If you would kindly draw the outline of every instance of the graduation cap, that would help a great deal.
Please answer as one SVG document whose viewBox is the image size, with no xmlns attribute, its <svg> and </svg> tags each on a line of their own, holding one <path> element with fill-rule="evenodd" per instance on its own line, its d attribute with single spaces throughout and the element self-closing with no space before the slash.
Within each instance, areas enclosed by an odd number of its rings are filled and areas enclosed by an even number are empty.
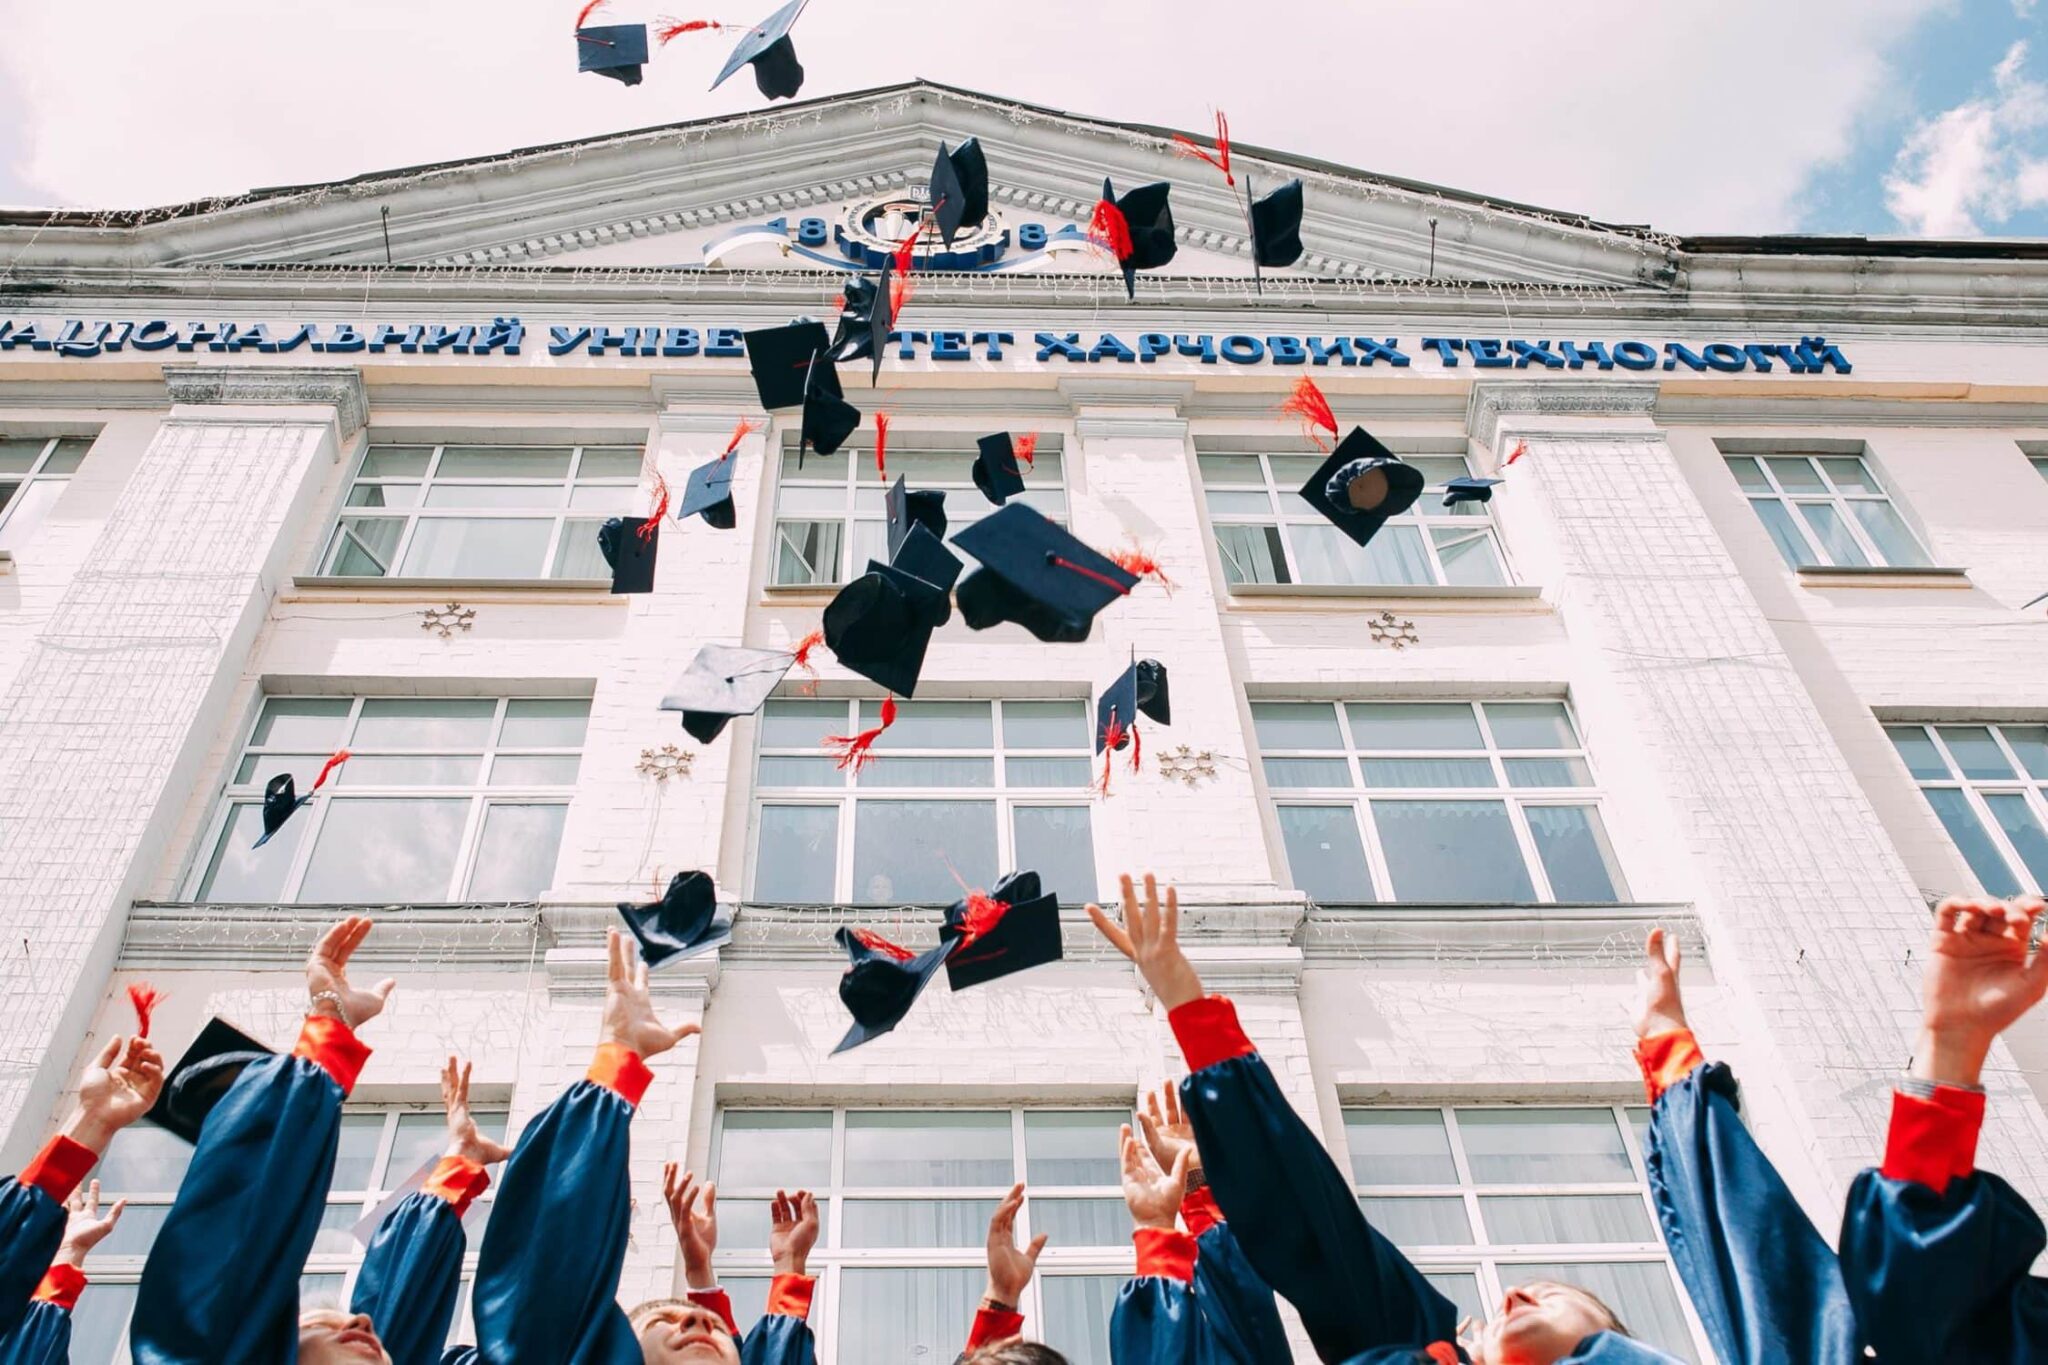
<svg viewBox="0 0 2048 1365">
<path fill-rule="evenodd" d="M 715 949 L 732 939 L 732 916 L 719 914 L 715 885 L 709 874 L 695 870 L 674 874 L 659 900 L 648 904 L 619 903 L 617 907 L 638 944 L 641 957 L 650 968 Z"/>
<path fill-rule="evenodd" d="M 923 585 L 933 585 L 949 595 L 964 569 L 964 562 L 925 524 L 913 524 L 891 557 L 890 567 L 913 576 Z M 936 624 L 943 625 L 950 616 L 949 608 Z"/>
<path fill-rule="evenodd" d="M 288 772 L 272 777 L 266 784 L 262 808 L 263 832 L 251 848 L 262 848 L 298 809 L 312 802 L 313 796 L 325 783 L 334 769 L 350 757 L 349 750 L 343 749 L 330 756 L 319 772 L 309 792 L 302 797 L 296 794 L 293 776 Z"/>
<path fill-rule="evenodd" d="M 1361 427 L 1354 428 L 1300 489 L 1300 495 L 1360 546 L 1366 545 L 1388 519 L 1408 509 L 1418 499 L 1425 482 L 1422 472 L 1402 462 Z"/>
<path fill-rule="evenodd" d="M 731 487 L 737 464 L 727 456 L 712 460 L 692 471 L 687 482 L 682 502 L 677 511 L 678 519 L 701 514 L 706 523 L 716 529 L 732 529 L 736 524 L 736 507 L 731 494 Z"/>
<path fill-rule="evenodd" d="M 1254 262 L 1259 267 L 1285 267 L 1294 264 L 1302 256 L 1304 250 L 1300 235 L 1304 204 L 1303 181 L 1294 178 L 1265 196 L 1250 200 L 1250 216 Z M 1247 176 L 1247 195 L 1251 181 Z"/>
<path fill-rule="evenodd" d="M 839 984 L 839 995 L 855 1022 L 833 1051 L 832 1056 L 862 1045 L 892 1030 L 903 1020 L 932 977 L 954 952 L 958 939 L 943 939 L 936 947 L 916 955 L 869 930 L 841 927 L 834 936 L 848 954 L 850 964 Z"/>
<path fill-rule="evenodd" d="M 913 697 L 933 629 L 951 613 L 945 590 L 902 569 L 869 561 L 867 572 L 841 589 L 822 613 L 825 641 L 843 666 L 894 693 Z"/>
<path fill-rule="evenodd" d="M 986 159 L 977 138 L 970 138 L 949 153 L 942 140 L 928 184 L 932 213 L 948 250 L 963 225 L 977 223 L 987 216 L 989 205 L 989 183 Z"/>
<path fill-rule="evenodd" d="M 803 85 L 804 71 L 797 58 L 788 32 L 804 8 L 807 0 L 790 1 L 759 24 L 748 30 L 735 48 L 710 88 L 714 90 L 744 65 L 752 64 L 758 89 L 769 100 L 794 97 Z"/>
<path fill-rule="evenodd" d="M 1466 502 L 1489 503 L 1493 487 L 1502 483 L 1502 479 L 1483 477 L 1459 477 L 1451 479 L 1446 485 L 1442 506 L 1449 507 Z"/>
<path fill-rule="evenodd" d="M 1105 178 L 1102 196 L 1091 219 L 1089 237 L 1110 249 L 1122 268 L 1129 297 L 1135 299 L 1135 272 L 1158 268 L 1172 262 L 1177 251 L 1167 182 L 1155 182 L 1134 188 L 1119 199 L 1110 180 Z"/>
<path fill-rule="evenodd" d="M 145 1117 L 191 1144 L 197 1144 L 204 1121 L 247 1066 L 275 1053 L 217 1016 L 207 1023 L 167 1075 L 158 1098 Z"/>
<path fill-rule="evenodd" d="M 871 377 L 876 379 L 894 324 L 894 302 L 892 294 L 893 262 L 886 262 L 879 275 L 851 275 L 843 288 L 841 312 L 827 354 L 834 363 L 864 358 L 871 358 Z"/>
<path fill-rule="evenodd" d="M 1139 577 L 1083 543 L 1025 504 L 1007 505 L 954 536 L 951 542 L 974 556 L 983 566 L 967 576 L 959 586 L 959 606 L 970 629 L 982 630 L 1007 620 L 1021 624 L 1039 639 L 1055 644 L 1085 640 L 1094 616 L 1137 586 Z"/>
<path fill-rule="evenodd" d="M 1009 874 L 985 895 L 973 892 L 947 909 L 941 940 L 958 940 L 959 946 L 946 963 L 950 989 L 959 991 L 1063 958 L 1063 944 L 1056 896 L 1042 893 L 1038 874 L 1026 871 Z"/>
<path fill-rule="evenodd" d="M 642 68 L 649 59 L 647 27 L 643 23 L 578 27 L 574 33 L 578 45 L 578 72 L 593 72 L 619 81 L 629 87 L 642 82 Z"/>
<path fill-rule="evenodd" d="M 1022 494 L 1025 488 L 1015 444 L 1010 433 L 1004 432 L 978 438 L 978 454 L 972 468 L 972 478 L 975 485 L 994 505 L 1003 506 L 1008 498 Z"/>
<path fill-rule="evenodd" d="M 1097 699 L 1093 751 L 1105 755 L 1101 789 L 1105 795 L 1109 792 L 1110 754 L 1130 747 L 1132 771 L 1140 770 L 1142 748 L 1137 723 L 1140 714 L 1162 725 L 1170 724 L 1170 707 L 1165 666 L 1156 659 L 1134 661 Z"/>
<path fill-rule="evenodd" d="M 861 423 L 862 413 L 843 398 L 835 366 L 828 354 L 821 350 L 813 354 L 802 401 L 799 453 L 799 469 L 805 449 L 814 449 L 822 455 L 834 454 Z"/>
<path fill-rule="evenodd" d="M 709 743 L 718 736 L 733 717 L 756 713 L 798 660 L 798 653 L 713 644 L 703 645 L 659 705 L 661 710 L 682 712 L 682 728 L 701 743 Z"/>
<path fill-rule="evenodd" d="M 652 592 L 658 543 L 658 522 L 655 518 L 637 517 L 614 517 L 607 520 L 598 530 L 598 546 L 612 572 L 611 592 L 615 594 L 636 594 Z"/>
<path fill-rule="evenodd" d="M 804 405 L 807 392 L 815 385 L 837 396 L 840 392 L 836 370 L 828 368 L 814 375 L 812 360 L 820 351 L 829 351 L 832 342 L 822 323 L 807 318 L 783 326 L 746 332 L 743 337 L 749 365 L 762 406 L 771 411 Z"/>
<path fill-rule="evenodd" d="M 948 523 L 944 508 L 946 493 L 942 490 L 908 490 L 904 476 L 899 476 L 886 495 L 888 546 L 892 561 L 914 525 L 926 527 L 934 537 L 944 538 Z"/>
</svg>

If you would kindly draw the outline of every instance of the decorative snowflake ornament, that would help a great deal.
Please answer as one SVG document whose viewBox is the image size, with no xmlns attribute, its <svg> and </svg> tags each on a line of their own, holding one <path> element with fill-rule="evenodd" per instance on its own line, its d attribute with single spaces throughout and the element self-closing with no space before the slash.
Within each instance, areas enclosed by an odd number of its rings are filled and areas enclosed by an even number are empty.
<svg viewBox="0 0 2048 1365">
<path fill-rule="evenodd" d="M 663 784 L 672 777 L 686 779 L 690 777 L 694 754 L 680 749 L 672 743 L 657 749 L 644 749 L 637 765 L 637 771 Z"/>
<path fill-rule="evenodd" d="M 1419 645 L 1420 641 L 1412 620 L 1396 618 L 1391 612 L 1383 610 L 1377 617 L 1369 618 L 1368 623 L 1372 640 L 1376 643 L 1386 644 L 1398 650 L 1413 645 Z"/>
<path fill-rule="evenodd" d="M 438 632 L 441 639 L 449 639 L 456 630 L 466 632 L 470 630 L 476 614 L 475 610 L 463 606 L 457 602 L 452 601 L 441 607 L 430 607 L 422 610 L 422 630 Z"/>
<path fill-rule="evenodd" d="M 1195 788 L 1201 781 L 1214 779 L 1217 774 L 1213 751 L 1193 751 L 1189 746 L 1182 744 L 1174 749 L 1161 753 L 1157 759 L 1157 770 L 1162 777 L 1172 781 L 1177 781 L 1189 788 Z"/>
</svg>

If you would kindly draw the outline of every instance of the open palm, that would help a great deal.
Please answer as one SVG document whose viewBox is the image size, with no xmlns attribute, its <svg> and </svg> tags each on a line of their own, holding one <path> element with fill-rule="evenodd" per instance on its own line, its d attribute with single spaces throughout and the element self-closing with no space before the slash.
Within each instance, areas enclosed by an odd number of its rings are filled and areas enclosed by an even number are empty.
<svg viewBox="0 0 2048 1365">
<path fill-rule="evenodd" d="M 2011 902 L 1949 898 L 1937 907 L 1930 957 L 1923 984 L 1924 1024 L 1931 1033 L 1963 1035 L 1987 1043 L 2048 995 L 2048 952 L 2030 952 L 2031 930 L 2043 907 L 2038 899 Z"/>
</svg>

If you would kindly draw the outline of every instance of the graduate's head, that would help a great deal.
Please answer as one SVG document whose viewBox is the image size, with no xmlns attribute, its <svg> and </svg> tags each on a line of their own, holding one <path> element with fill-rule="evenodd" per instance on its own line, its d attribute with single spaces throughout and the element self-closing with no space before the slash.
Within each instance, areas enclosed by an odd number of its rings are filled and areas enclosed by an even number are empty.
<svg viewBox="0 0 2048 1365">
<path fill-rule="evenodd" d="M 1583 1339 L 1604 1331 L 1629 1336 L 1617 1314 L 1593 1294 L 1577 1286 L 1553 1281 L 1533 1280 L 1516 1286 L 1507 1292 L 1497 1313 L 1480 1332 L 1474 1359 L 1484 1365 L 1551 1365 L 1569 1356 Z"/>
<path fill-rule="evenodd" d="M 1050 1347 L 1039 1343 L 1014 1338 L 985 1346 L 965 1357 L 962 1365 L 1069 1365 L 1067 1357 Z"/>
<path fill-rule="evenodd" d="M 374 1330 L 371 1320 L 367 1315 L 334 1309 L 318 1309 L 302 1313 L 299 1320 L 298 1359 L 303 1365 L 391 1365 L 390 1358 Z"/>
<path fill-rule="evenodd" d="M 666 1298 L 641 1303 L 629 1316 L 646 1365 L 739 1365 L 739 1348 L 718 1312 L 690 1300 Z"/>
</svg>

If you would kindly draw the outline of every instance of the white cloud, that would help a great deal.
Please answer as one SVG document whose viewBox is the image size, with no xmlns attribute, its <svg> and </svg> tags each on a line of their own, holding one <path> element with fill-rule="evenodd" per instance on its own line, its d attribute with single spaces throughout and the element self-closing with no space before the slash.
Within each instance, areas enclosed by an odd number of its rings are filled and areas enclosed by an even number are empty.
<svg viewBox="0 0 2048 1365">
<path fill-rule="evenodd" d="M 1956 106 L 1920 123 L 1908 134 L 1885 181 L 1886 207 L 1907 231 L 1927 236 L 1973 236 L 2007 220 L 2020 209 L 2048 205 L 2048 85 L 2027 75 L 2028 43 L 2015 42 L 1994 68 L 1991 93 Z"/>
<path fill-rule="evenodd" d="M 1770 231 L 1795 226 L 1802 190 L 1817 167 L 1842 159 L 1899 86 L 1886 55 L 1923 18 L 1956 0 L 1723 0 L 1712 7 L 1603 0 L 1598 6 L 1504 5 L 1488 0 L 1294 0 L 1260 10 L 1181 0 L 1044 0 L 999 10 L 974 3 L 935 15 L 928 0 L 815 0 L 795 33 L 812 96 L 918 77 L 1111 118 L 1200 128 L 1220 105 L 1241 140 L 1491 195 L 1679 231 Z M 34 195 L 61 203 L 127 207 L 276 184 L 308 182 L 761 106 L 744 75 L 706 95 L 724 41 L 716 35 L 679 40 L 632 89 L 573 72 L 572 0 L 364 0 L 313 8 L 267 0 L 105 0 L 86 31 L 68 6 L 0 0 L 0 82 L 21 115 L 0 128 L 0 157 Z M 701 0 L 706 17 L 748 18 L 775 0 Z M 676 0 L 611 0 L 618 20 L 650 18 Z"/>
<path fill-rule="evenodd" d="M 2031 17 L 2037 0 L 2012 0 L 2012 7 L 2016 16 L 2023 20 Z"/>
</svg>

